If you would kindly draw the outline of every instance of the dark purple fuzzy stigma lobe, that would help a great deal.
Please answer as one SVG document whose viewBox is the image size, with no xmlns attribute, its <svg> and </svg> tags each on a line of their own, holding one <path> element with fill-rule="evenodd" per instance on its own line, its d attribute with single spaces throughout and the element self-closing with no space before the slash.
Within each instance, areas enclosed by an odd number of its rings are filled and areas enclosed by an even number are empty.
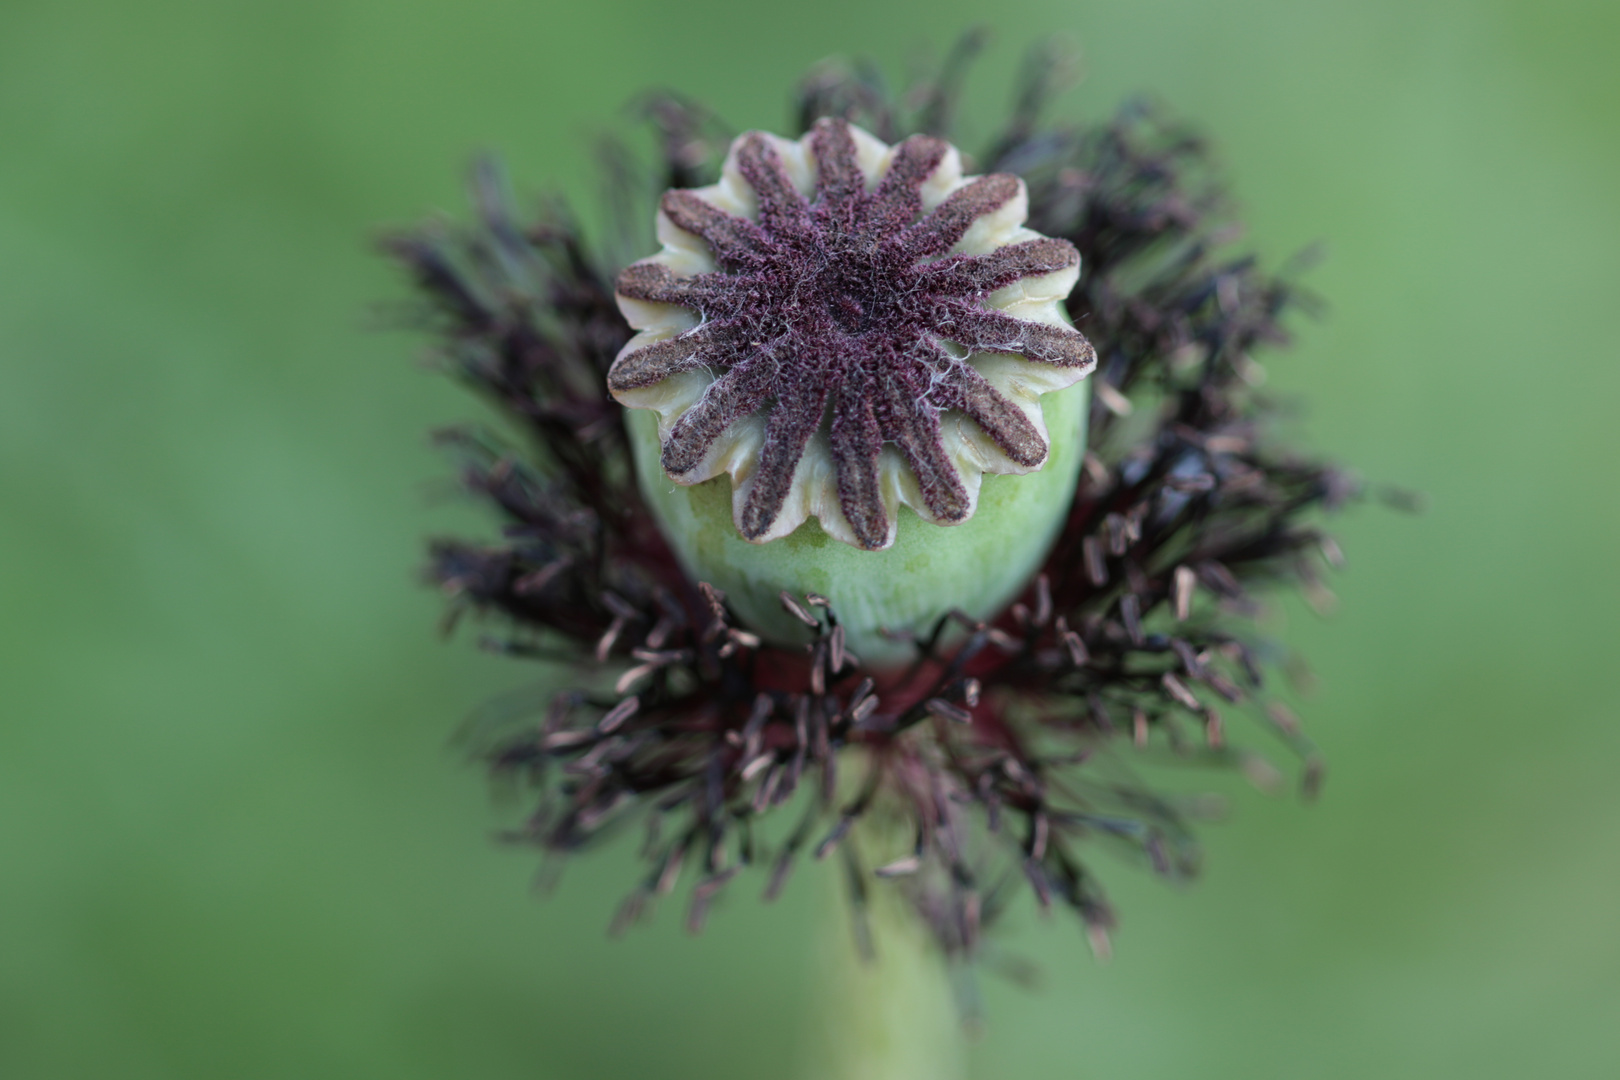
<svg viewBox="0 0 1620 1080">
<path fill-rule="evenodd" d="M 739 419 L 766 409 L 766 435 L 757 470 L 738 522 L 746 539 L 766 537 L 780 515 L 808 441 L 827 421 L 841 508 L 862 548 L 887 547 L 892 526 L 881 497 L 877 460 L 885 443 L 896 446 L 917 478 L 930 515 L 944 523 L 959 522 L 970 514 L 969 495 L 940 438 L 940 412 L 955 408 L 973 419 L 1013 462 L 1032 469 L 1046 460 L 1047 444 L 1029 419 L 972 368 L 941 347 L 945 340 L 979 351 L 1005 352 L 1066 368 L 1094 365 L 1092 346 L 1076 330 L 1020 320 L 983 306 L 985 295 L 1020 279 L 1077 266 L 1078 255 L 1069 241 L 1045 238 L 1014 244 L 982 256 L 945 255 L 976 222 L 1018 196 L 1019 181 L 1006 173 L 979 177 L 924 215 L 920 190 L 949 149 L 940 139 L 916 135 L 898 146 L 886 175 L 868 192 L 849 125 L 836 118 L 817 122 L 809 145 L 817 166 L 816 191 L 807 199 L 794 185 L 769 139 L 753 132 L 739 142 L 736 165 L 758 198 L 758 220 L 738 219 L 685 190 L 667 191 L 660 205 L 670 222 L 707 242 L 719 270 L 682 279 L 653 261 L 630 266 L 618 277 L 617 292 L 630 299 L 683 306 L 700 314 L 702 326 L 625 354 L 614 363 L 607 380 L 615 392 L 645 387 L 699 367 L 720 373 L 703 398 L 677 421 L 663 448 L 662 465 L 672 477 L 698 476 L 715 442 Z"/>
</svg>

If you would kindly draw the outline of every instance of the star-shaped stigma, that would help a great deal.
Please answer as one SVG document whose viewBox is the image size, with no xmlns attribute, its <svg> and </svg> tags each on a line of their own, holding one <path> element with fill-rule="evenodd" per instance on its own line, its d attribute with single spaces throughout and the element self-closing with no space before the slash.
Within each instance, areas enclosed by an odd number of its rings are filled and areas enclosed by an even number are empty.
<svg viewBox="0 0 1620 1080">
<path fill-rule="evenodd" d="M 1021 179 L 1005 173 L 962 179 L 958 153 L 941 139 L 916 135 L 891 148 L 841 120 L 824 119 L 798 144 L 753 131 L 734 142 L 723 182 L 710 189 L 666 191 L 659 225 L 666 252 L 628 267 L 616 282 L 621 304 L 642 333 L 621 352 L 608 374 L 608 388 L 625 404 L 661 409 L 662 469 L 685 485 L 730 471 L 736 484 L 734 522 L 745 539 L 774 540 L 815 512 L 833 535 L 873 551 L 892 545 L 901 502 L 938 524 L 957 524 L 973 514 L 982 472 L 1028 472 L 1043 465 L 1049 449 L 1038 396 L 1080 380 L 1096 365 L 1093 348 L 1064 318 L 1061 305 L 1078 275 L 1079 255 L 1071 243 L 1022 230 L 1026 196 Z M 803 489 L 818 484 L 827 499 Z"/>
</svg>

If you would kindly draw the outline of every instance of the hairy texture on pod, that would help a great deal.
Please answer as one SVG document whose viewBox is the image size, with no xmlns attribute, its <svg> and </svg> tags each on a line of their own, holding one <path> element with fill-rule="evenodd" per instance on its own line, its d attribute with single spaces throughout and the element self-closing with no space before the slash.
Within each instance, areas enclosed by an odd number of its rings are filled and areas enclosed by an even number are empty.
<svg viewBox="0 0 1620 1080">
<path fill-rule="evenodd" d="M 717 185 L 664 193 L 657 220 L 662 252 L 625 269 L 616 281 L 617 302 L 638 334 L 621 350 L 608 374 L 608 388 L 620 402 L 658 415 L 658 471 L 683 486 L 730 474 L 734 532 L 755 544 L 780 540 L 814 517 L 825 535 L 863 550 L 886 550 L 896 544 L 903 505 L 934 525 L 959 525 L 975 515 L 984 474 L 1023 474 L 1045 466 L 1053 443 L 1039 398 L 1074 385 L 1096 367 L 1095 351 L 1069 324 L 1062 305 L 1079 276 L 1080 258 L 1073 244 L 1024 229 L 1028 197 L 1022 180 L 1006 173 L 964 178 L 958 152 L 942 139 L 920 134 L 891 147 L 840 118 L 823 118 L 796 142 L 753 131 L 734 140 Z"/>
</svg>

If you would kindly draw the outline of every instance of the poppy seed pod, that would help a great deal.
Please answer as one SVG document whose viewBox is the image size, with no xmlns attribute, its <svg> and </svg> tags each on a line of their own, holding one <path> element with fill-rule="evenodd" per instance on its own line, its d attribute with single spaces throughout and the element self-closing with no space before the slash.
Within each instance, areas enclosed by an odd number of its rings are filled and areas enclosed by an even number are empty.
<svg viewBox="0 0 1620 1080">
<path fill-rule="evenodd" d="M 1096 367 L 1093 347 L 1070 324 L 1063 306 L 1080 274 L 1080 257 L 1070 241 L 1043 237 L 1022 226 L 1029 205 L 1024 182 L 1006 173 L 964 178 L 959 151 L 941 139 L 918 134 L 892 148 L 842 118 L 823 118 L 797 142 L 753 131 L 734 140 L 715 185 L 664 193 L 656 221 L 663 251 L 628 267 L 617 277 L 616 300 L 636 334 L 619 353 L 606 378 L 615 399 L 647 414 L 627 417 L 642 492 L 688 575 L 723 588 L 738 615 L 776 640 L 803 641 L 803 628 L 781 609 L 780 593 L 823 595 L 841 615 L 852 650 L 871 661 L 903 660 L 909 652 L 894 632 L 916 634 L 953 610 L 981 619 L 1001 609 L 1032 577 L 1069 508 L 1082 454 L 1085 396 L 1077 384 Z"/>
</svg>

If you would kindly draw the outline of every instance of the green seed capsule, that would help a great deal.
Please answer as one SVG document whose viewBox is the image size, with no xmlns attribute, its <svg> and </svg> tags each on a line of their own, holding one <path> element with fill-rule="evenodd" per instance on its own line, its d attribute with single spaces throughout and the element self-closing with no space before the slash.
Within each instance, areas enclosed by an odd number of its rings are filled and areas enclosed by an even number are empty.
<svg viewBox="0 0 1620 1080">
<path fill-rule="evenodd" d="M 964 178 L 958 152 L 941 140 L 918 135 L 892 148 L 840 120 L 822 120 L 797 143 L 754 132 L 736 140 L 716 186 L 665 193 L 657 223 L 663 251 L 626 269 L 616 285 L 620 306 L 638 333 L 608 373 L 609 389 L 629 407 L 640 486 L 688 574 L 726 590 L 736 612 L 765 636 L 789 641 L 804 628 L 780 606 L 779 593 L 818 593 L 833 601 L 854 650 L 871 663 L 899 659 L 909 650 L 892 635 L 922 634 L 954 608 L 976 619 L 992 615 L 1028 582 L 1064 520 L 1083 452 L 1086 393 L 1081 381 L 1096 365 L 1091 345 L 1068 324 L 1063 305 L 1080 272 L 1074 246 L 1022 228 L 1028 207 L 1024 183 L 1007 173 Z"/>
<path fill-rule="evenodd" d="M 660 469 L 656 417 L 638 410 L 629 417 L 641 492 L 689 576 L 722 588 L 737 615 L 766 637 L 781 641 L 807 640 L 805 627 L 785 611 L 778 598 L 783 590 L 798 598 L 812 592 L 828 598 L 846 629 L 850 649 L 869 664 L 901 662 L 913 654 L 902 635 L 926 635 L 940 618 L 956 608 L 973 618 L 989 618 L 1014 598 L 1035 574 L 1069 511 L 1084 450 L 1089 385 L 1082 383 L 1043 398 L 1052 449 L 1047 463 L 1034 474 L 985 476 L 976 515 L 960 525 L 940 528 L 908 511 L 901 513 L 893 547 L 869 552 L 835 540 L 812 519 L 781 540 L 760 544 L 744 541 L 732 524 L 732 496 L 727 476 L 684 487 L 670 481 Z"/>
</svg>

